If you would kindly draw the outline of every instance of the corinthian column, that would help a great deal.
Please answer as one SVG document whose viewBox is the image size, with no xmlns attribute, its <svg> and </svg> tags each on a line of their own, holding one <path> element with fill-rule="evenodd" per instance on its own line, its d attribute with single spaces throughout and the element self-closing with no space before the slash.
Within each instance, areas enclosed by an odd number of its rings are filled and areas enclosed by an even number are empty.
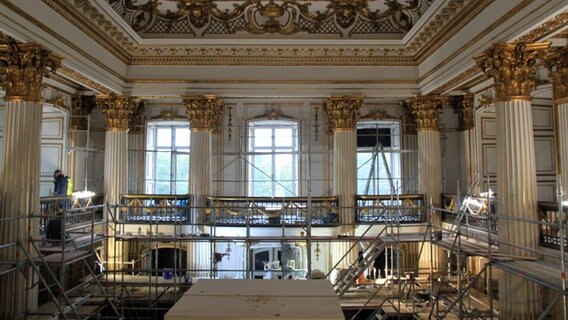
<svg viewBox="0 0 568 320">
<path fill-rule="evenodd" d="M 553 97 L 557 118 L 557 125 L 556 134 L 558 149 L 558 170 L 564 190 L 568 190 L 568 47 L 554 48 L 550 50 L 545 63 L 550 70 L 550 76 L 553 83 Z"/>
<path fill-rule="evenodd" d="M 222 100 L 213 95 L 202 95 L 200 96 L 186 96 L 182 97 L 187 110 L 187 116 L 191 127 L 189 185 L 189 191 L 192 197 L 192 220 L 199 225 L 199 229 L 192 232 L 203 232 L 203 224 L 205 221 L 205 215 L 206 197 L 210 194 L 211 176 L 211 150 L 212 132 L 219 132 L 224 109 L 224 104 Z M 190 252 L 188 255 L 188 265 L 190 269 L 209 269 L 211 261 L 210 255 L 204 255 L 203 252 L 212 252 L 208 243 L 201 243 L 193 242 L 189 244 L 190 248 Z"/>
<path fill-rule="evenodd" d="M 332 183 L 334 195 L 338 196 L 341 209 L 339 220 L 341 224 L 339 232 L 345 235 L 354 235 L 355 209 L 355 202 L 357 170 L 357 144 L 356 127 L 359 116 L 359 111 L 363 102 L 363 97 L 337 96 L 327 97 L 324 103 L 324 111 L 327 115 L 328 121 L 328 126 L 333 132 L 333 170 Z M 346 253 L 350 246 L 349 242 L 337 242 L 333 247 L 332 257 L 336 260 L 334 263 Z M 357 258 L 357 250 L 354 250 L 346 263 L 349 264 Z"/>
<path fill-rule="evenodd" d="M 133 113 L 138 103 L 138 101 L 128 96 L 118 96 L 113 94 L 111 95 L 97 95 L 97 104 L 101 107 L 102 111 L 106 116 L 105 148 L 104 163 L 104 190 L 108 204 L 113 205 L 119 204 L 121 193 L 126 193 L 127 189 L 128 157 L 128 132 L 129 122 Z M 120 247 L 116 246 L 113 238 L 115 226 L 107 217 L 108 225 L 107 234 L 110 236 L 107 247 L 107 260 L 110 268 L 118 268 L 123 267 L 119 264 L 114 266 L 115 262 L 122 263 L 122 251 Z"/>
<path fill-rule="evenodd" d="M 487 76 L 494 79 L 496 92 L 495 107 L 496 107 L 498 160 L 497 181 L 498 214 L 519 220 L 500 219 L 498 225 L 500 246 L 499 252 L 507 255 L 536 257 L 536 253 L 521 249 L 521 246 L 538 250 L 539 240 L 538 224 L 525 222 L 519 219 L 538 220 L 537 208 L 536 175 L 530 91 L 535 87 L 536 62 L 537 56 L 548 47 L 550 43 L 538 43 L 534 44 L 516 43 L 507 44 L 498 43 L 476 58 L 476 62 Z M 540 297 L 536 283 L 502 271 L 499 283 L 500 319 L 536 319 L 540 313 Z"/>
<path fill-rule="evenodd" d="M 440 207 L 442 187 L 441 148 L 439 125 L 439 115 L 443 103 L 447 102 L 447 98 L 436 96 L 419 96 L 412 99 L 412 112 L 416 116 L 418 148 L 418 166 L 419 176 L 418 183 L 420 192 L 424 195 L 425 201 L 429 205 L 431 200 L 433 207 Z M 431 266 L 435 269 L 439 269 L 443 266 L 445 256 L 440 248 L 433 246 L 431 251 L 429 242 L 425 247 L 420 259 L 420 267 L 425 269 Z M 435 212 L 429 215 L 430 222 L 435 229 L 442 227 L 440 212 Z"/>
<path fill-rule="evenodd" d="M 469 94 L 464 94 L 462 98 L 456 106 L 456 111 L 458 115 L 460 142 L 461 167 L 460 186 L 461 194 L 465 193 L 473 182 L 477 173 L 476 148 L 474 128 L 474 104 L 473 95 Z"/>
<path fill-rule="evenodd" d="M 128 192 L 130 193 L 139 194 L 144 193 L 145 161 L 145 154 L 144 150 L 145 148 L 144 131 L 145 123 L 145 108 L 143 104 L 140 104 L 133 114 L 130 124 L 130 128 L 128 132 L 128 142 L 129 148 L 128 156 L 129 160 L 128 167 L 129 170 L 128 175 Z"/>
<path fill-rule="evenodd" d="M 0 39 L 0 71 L 5 77 L 5 95 L 4 99 L 6 103 L 4 137 L 4 146 L 0 188 L 0 218 L 8 219 L 0 223 L 0 236 L 3 244 L 11 244 L 20 243 L 23 247 L 11 246 L 0 250 L 0 260 L 17 262 L 25 257 L 20 248 L 25 248 L 32 256 L 36 256 L 28 242 L 28 236 L 37 241 L 39 237 L 39 225 L 37 216 L 39 212 L 40 158 L 42 114 L 43 103 L 42 98 L 42 77 L 60 66 L 62 59 L 36 44 L 20 44 L 10 39 Z M 15 271 L 0 277 L 0 319 L 15 319 L 24 315 L 25 310 L 35 310 L 37 306 L 37 276 L 33 277 L 31 269 L 26 278 Z M 28 220 L 31 215 L 37 217 Z M 26 287 L 34 288 L 26 291 Z M 22 218 L 17 220 L 9 219 Z"/>
</svg>

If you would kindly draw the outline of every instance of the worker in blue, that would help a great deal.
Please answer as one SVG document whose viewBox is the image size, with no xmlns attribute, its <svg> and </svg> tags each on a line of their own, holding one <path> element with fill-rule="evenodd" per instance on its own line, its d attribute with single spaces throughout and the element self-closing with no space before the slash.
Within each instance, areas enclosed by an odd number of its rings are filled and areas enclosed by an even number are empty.
<svg viewBox="0 0 568 320">
<path fill-rule="evenodd" d="M 57 196 L 67 196 L 68 194 L 68 183 L 69 177 L 65 176 L 61 170 L 58 169 L 54 171 L 54 194 Z"/>
</svg>

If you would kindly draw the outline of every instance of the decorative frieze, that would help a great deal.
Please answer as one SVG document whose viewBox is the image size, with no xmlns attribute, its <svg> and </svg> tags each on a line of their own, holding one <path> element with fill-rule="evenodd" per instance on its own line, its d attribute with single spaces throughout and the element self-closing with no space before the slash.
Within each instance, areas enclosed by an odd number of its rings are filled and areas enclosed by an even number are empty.
<svg viewBox="0 0 568 320">
<path fill-rule="evenodd" d="M 182 98 L 187 110 L 187 116 L 193 131 L 210 130 L 219 134 L 224 111 L 224 102 L 215 95 L 201 95 L 199 96 L 183 96 Z"/>
<path fill-rule="evenodd" d="M 417 130 L 438 130 L 439 126 L 439 114 L 441 111 L 443 104 L 448 102 L 448 98 L 446 97 L 432 95 L 430 96 L 417 96 L 412 99 L 411 103 L 412 113 L 416 118 Z"/>
<path fill-rule="evenodd" d="M 55 72 L 61 65 L 62 58 L 45 49 L 39 45 L 34 43 L 25 44 L 16 42 L 13 38 L 3 37 L 0 40 L 0 73 L 5 75 L 5 79 L 2 84 L 6 92 L 4 99 L 6 101 L 41 101 L 43 88 L 43 76 L 47 76 L 51 72 Z"/>
<path fill-rule="evenodd" d="M 557 104 L 568 102 L 568 46 L 563 47 L 554 47 L 549 50 L 544 62 L 551 72 L 550 75 L 553 85 L 554 102 Z"/>
<path fill-rule="evenodd" d="M 360 96 L 329 96 L 324 102 L 323 110 L 327 114 L 328 122 L 328 126 L 332 131 L 351 130 L 355 130 L 357 122 L 359 118 L 359 111 L 362 105 L 364 97 Z"/>
<path fill-rule="evenodd" d="M 106 131 L 124 131 L 128 130 L 130 121 L 134 112 L 138 106 L 139 100 L 130 96 L 110 94 L 111 95 L 96 95 L 97 106 L 101 107 L 102 111 L 106 116 Z"/>
<path fill-rule="evenodd" d="M 515 43 L 497 43 L 483 53 L 475 58 L 477 64 L 485 74 L 485 75 L 494 79 L 496 92 L 496 100 L 529 100 L 531 91 L 535 88 L 536 80 L 537 60 L 541 57 L 545 50 L 549 48 L 550 43 L 546 42 L 540 43 L 530 43 L 519 42 Z"/>
</svg>

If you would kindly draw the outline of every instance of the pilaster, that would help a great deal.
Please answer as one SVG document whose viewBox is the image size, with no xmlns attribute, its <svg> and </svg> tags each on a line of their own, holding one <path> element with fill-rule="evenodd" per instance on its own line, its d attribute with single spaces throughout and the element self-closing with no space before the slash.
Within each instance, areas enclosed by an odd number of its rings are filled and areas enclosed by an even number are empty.
<svg viewBox="0 0 568 320">
<path fill-rule="evenodd" d="M 128 134 L 128 141 L 129 151 L 128 155 L 129 161 L 128 166 L 129 170 L 128 177 L 128 192 L 136 194 L 144 193 L 145 161 L 145 141 L 144 132 L 146 117 L 146 109 L 143 103 L 141 102 L 133 113 L 132 118 L 130 122 Z"/>
<path fill-rule="evenodd" d="M 458 115 L 460 143 L 460 159 L 461 166 L 460 170 L 461 174 L 460 179 L 460 189 L 462 194 L 466 193 L 470 186 L 474 181 L 477 174 L 476 147 L 474 115 L 474 96 L 471 94 L 464 94 L 458 97 L 455 106 L 455 111 Z"/>
<path fill-rule="evenodd" d="M 497 180 L 497 213 L 512 219 L 500 219 L 498 223 L 499 237 L 499 252 L 504 254 L 535 257 L 537 253 L 521 249 L 525 247 L 537 250 L 539 242 L 538 224 L 525 222 L 521 219 L 538 221 L 535 158 L 530 94 L 536 83 L 536 71 L 537 59 L 549 45 L 549 43 L 498 43 L 476 58 L 476 62 L 487 76 L 494 79 L 496 91 L 495 108 L 496 108 L 498 161 Z M 537 284 L 503 271 L 499 283 L 500 317 L 510 319 L 536 319 L 540 312 L 540 296 Z"/>
</svg>

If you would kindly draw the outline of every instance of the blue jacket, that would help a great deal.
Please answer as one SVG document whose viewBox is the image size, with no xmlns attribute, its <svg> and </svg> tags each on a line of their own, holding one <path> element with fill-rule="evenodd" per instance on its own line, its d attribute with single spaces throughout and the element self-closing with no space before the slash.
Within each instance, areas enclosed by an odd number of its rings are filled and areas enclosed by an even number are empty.
<svg viewBox="0 0 568 320">
<path fill-rule="evenodd" d="M 54 193 L 59 196 L 65 196 L 67 195 L 68 181 L 68 177 L 63 175 L 60 175 L 55 178 L 54 185 Z"/>
</svg>

